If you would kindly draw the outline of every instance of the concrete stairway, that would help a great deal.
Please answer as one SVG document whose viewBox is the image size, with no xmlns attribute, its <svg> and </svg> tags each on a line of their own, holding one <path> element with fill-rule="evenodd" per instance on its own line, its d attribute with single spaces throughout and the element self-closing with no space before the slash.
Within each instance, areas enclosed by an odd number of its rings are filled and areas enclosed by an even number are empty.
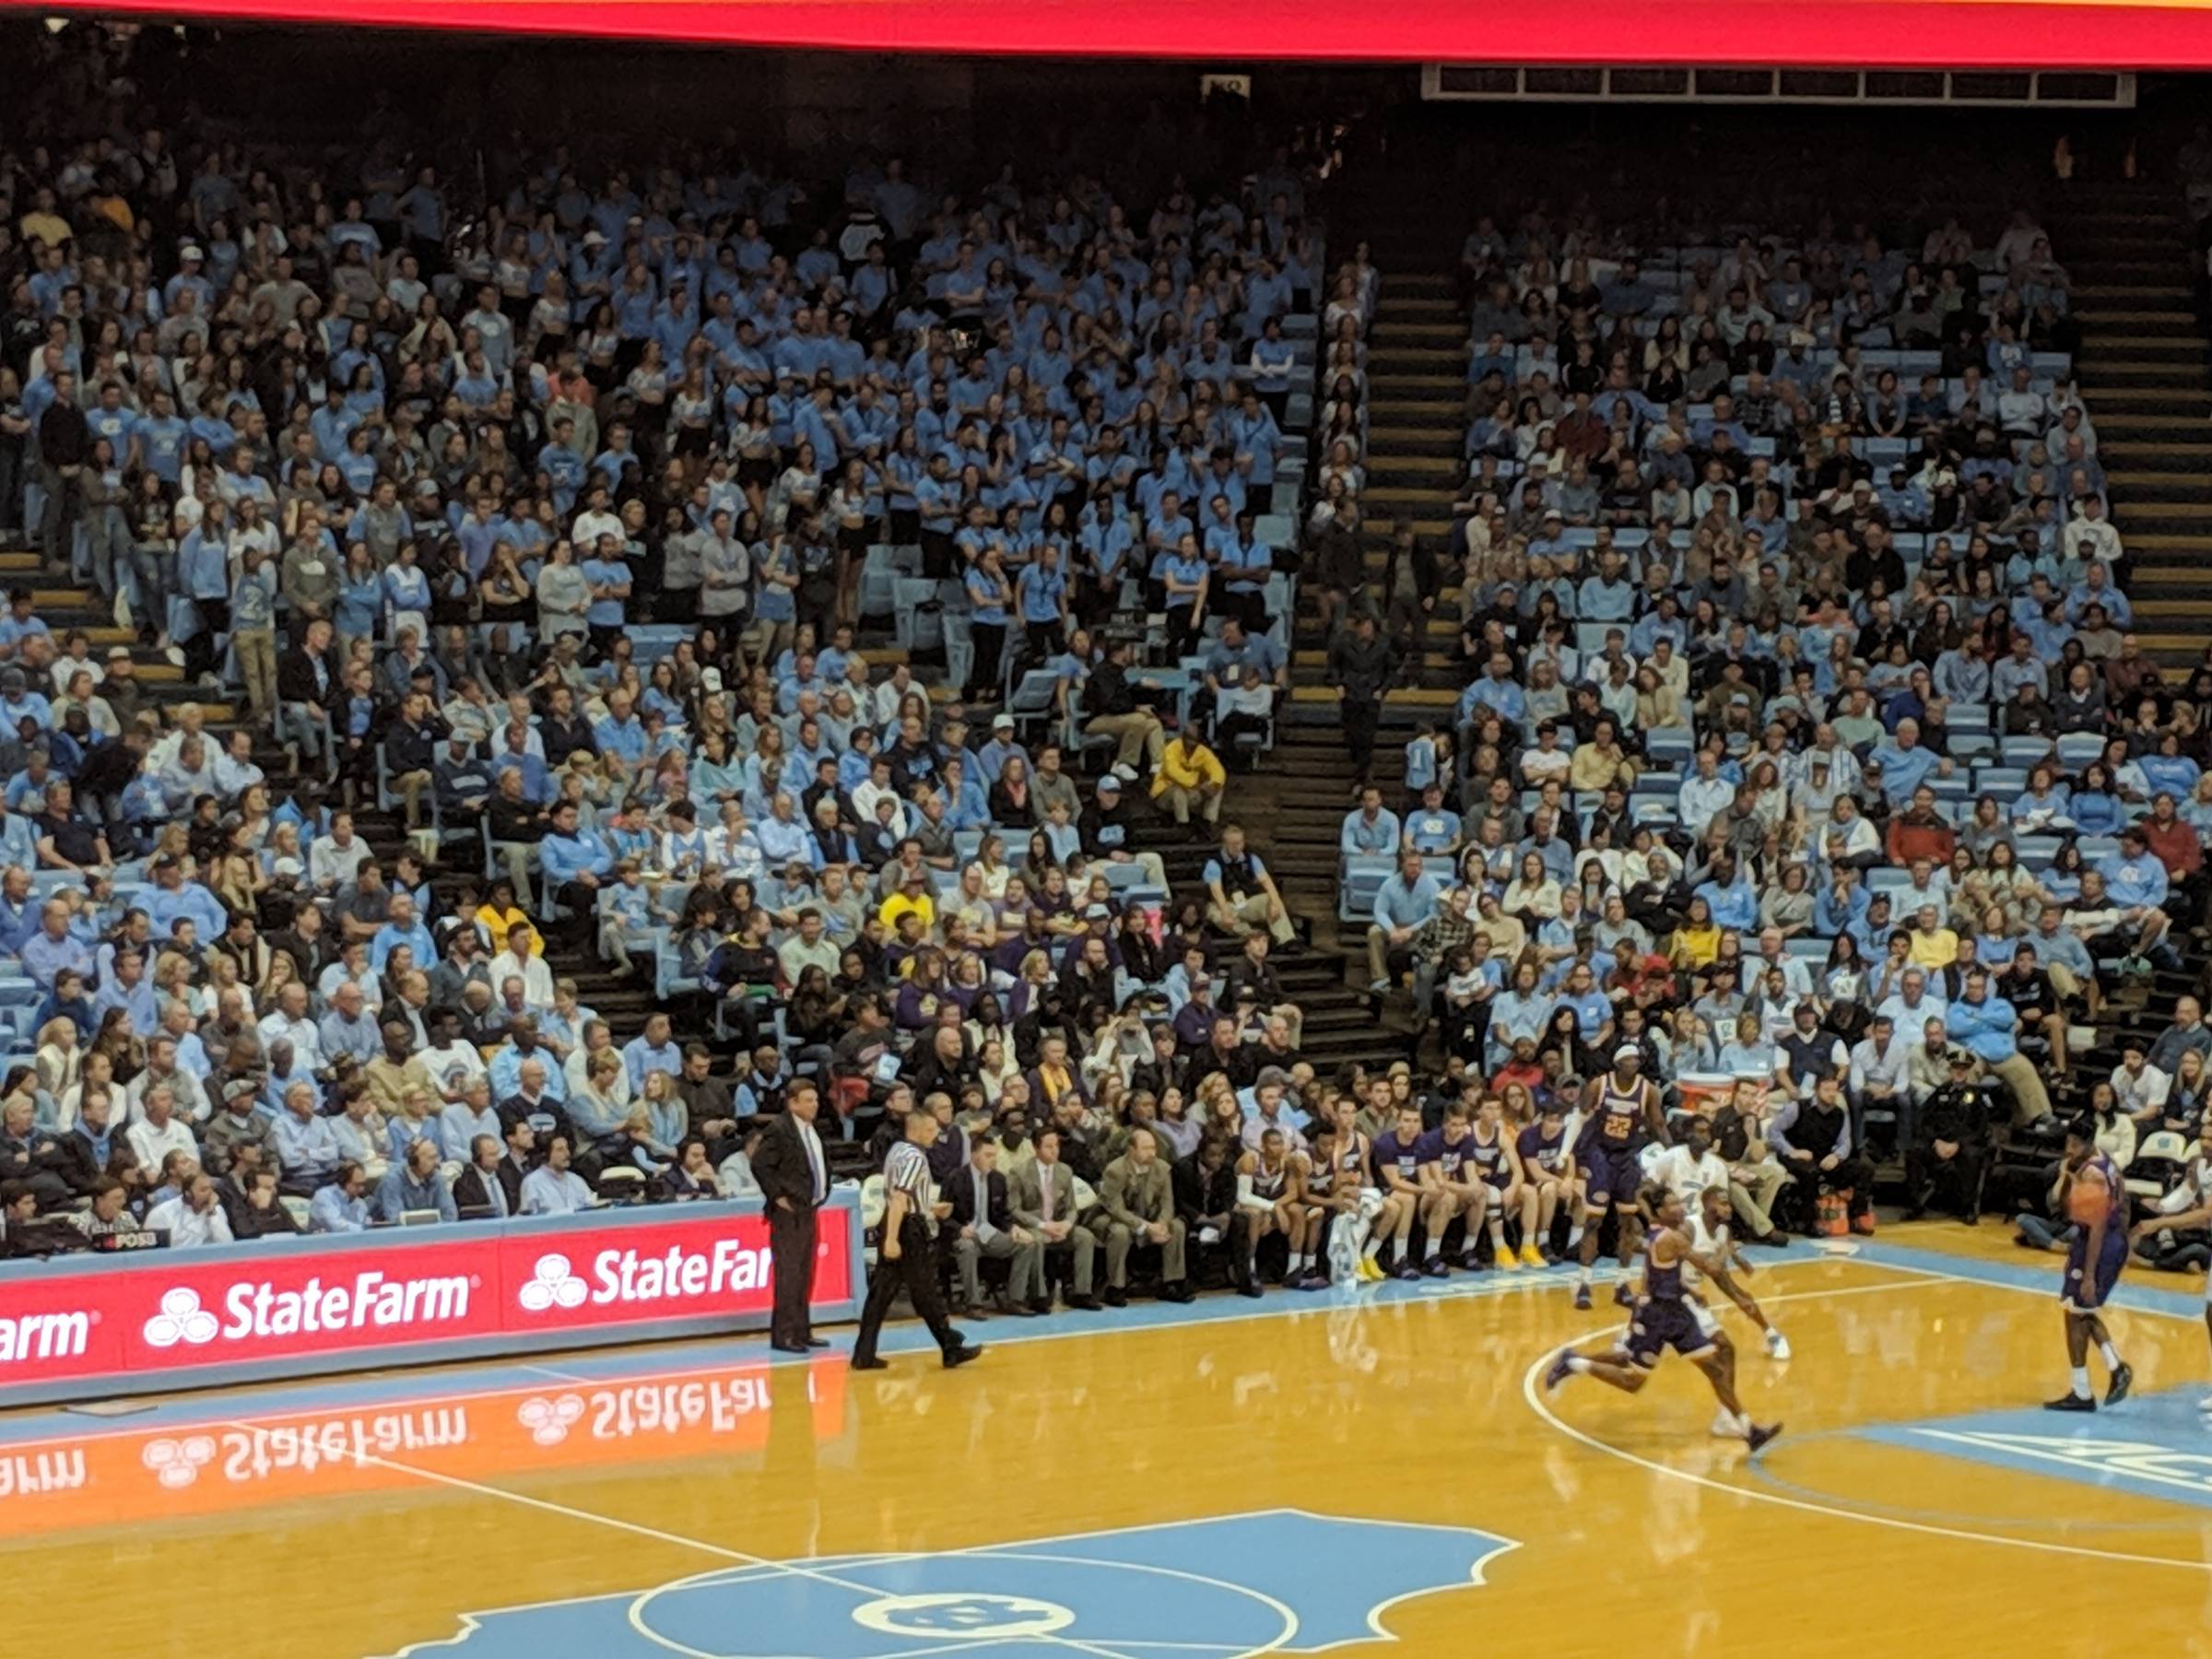
<svg viewBox="0 0 2212 1659">
<path fill-rule="evenodd" d="M 2097 429 L 2115 520 L 2134 564 L 2129 582 L 2136 631 L 2147 653 L 2172 668 L 2194 665 L 2212 637 L 2212 389 L 2206 370 L 2212 345 L 2192 307 L 2188 283 L 2189 229 L 2173 193 L 2161 183 L 2100 183 L 2050 213 L 2047 228 L 2074 280 L 2075 312 L 2085 331 L 2076 372 Z"/>
</svg>

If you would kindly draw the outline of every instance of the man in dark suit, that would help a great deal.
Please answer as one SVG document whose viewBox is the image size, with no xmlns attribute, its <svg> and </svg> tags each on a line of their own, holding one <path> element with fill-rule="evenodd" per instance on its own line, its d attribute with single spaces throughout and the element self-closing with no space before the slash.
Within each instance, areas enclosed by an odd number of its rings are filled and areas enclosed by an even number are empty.
<svg viewBox="0 0 2212 1659">
<path fill-rule="evenodd" d="M 323 618 L 310 620 L 299 643 L 279 658 L 277 667 L 278 741 L 295 749 L 301 759 L 328 761 L 331 758 L 322 754 L 325 720 L 341 700 L 339 671 L 333 652 L 334 634 L 331 623 Z"/>
<path fill-rule="evenodd" d="M 820 1096 L 813 1082 L 796 1078 L 785 1090 L 783 1112 L 768 1121 L 752 1157 L 752 1169 L 767 1205 L 773 1277 L 771 1347 L 780 1352 L 801 1353 L 829 1345 L 811 1332 L 810 1301 L 817 1247 L 817 1212 L 829 1196 L 829 1180 L 825 1156 L 815 1124 Z"/>
<path fill-rule="evenodd" d="M 452 1196 L 462 1219 L 504 1219 L 519 1212 L 522 1165 L 504 1157 L 500 1140 L 488 1134 L 476 1136 L 471 1144 L 469 1162 L 453 1181 Z M 517 1124 L 524 1134 L 530 1134 L 527 1124 Z"/>
<path fill-rule="evenodd" d="M 1009 1262 L 1009 1278 L 997 1310 L 1024 1317 L 1032 1316 L 1041 1268 L 1041 1242 L 1034 1233 L 1016 1221 L 1011 1209 L 1006 1178 L 996 1170 L 997 1140 L 981 1136 L 973 1141 L 968 1165 L 943 1184 L 943 1194 L 951 1209 L 940 1239 L 951 1260 L 959 1288 L 954 1316 L 978 1316 L 982 1300 L 979 1264 L 985 1255 Z"/>
</svg>

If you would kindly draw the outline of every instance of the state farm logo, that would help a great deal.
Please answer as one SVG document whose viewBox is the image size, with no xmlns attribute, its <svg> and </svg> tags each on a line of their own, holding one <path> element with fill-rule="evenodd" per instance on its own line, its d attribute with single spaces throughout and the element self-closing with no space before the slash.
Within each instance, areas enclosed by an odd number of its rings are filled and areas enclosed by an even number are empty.
<svg viewBox="0 0 2212 1659">
<path fill-rule="evenodd" d="M 164 1488 L 177 1490 L 194 1484 L 201 1469 L 214 1460 L 218 1449 L 214 1439 L 204 1434 L 180 1438 L 160 1438 L 148 1441 L 142 1451 L 142 1462 Z"/>
<path fill-rule="evenodd" d="M 524 1401 L 517 1410 L 517 1421 L 529 1431 L 534 1441 L 540 1446 L 554 1446 L 566 1440 L 571 1428 L 584 1415 L 584 1400 L 573 1394 L 565 1394 L 552 1399 L 535 1395 Z"/>
<path fill-rule="evenodd" d="M 551 1253 L 538 1258 L 533 1276 L 516 1293 L 522 1310 L 535 1315 L 563 1310 L 712 1300 L 761 1289 L 770 1282 L 771 1256 L 768 1249 L 749 1246 L 733 1238 L 723 1238 L 705 1250 L 688 1250 L 677 1244 L 656 1253 L 628 1248 L 601 1250 L 588 1265 L 588 1278 L 579 1276 L 568 1256 Z"/>
<path fill-rule="evenodd" d="M 540 1257 L 535 1265 L 533 1278 L 525 1283 L 518 1293 L 518 1299 L 524 1311 L 544 1313 L 556 1306 L 565 1309 L 573 1309 L 582 1305 L 587 1298 L 588 1288 L 583 1280 L 573 1274 L 569 1259 L 560 1253 L 549 1253 Z"/>
<path fill-rule="evenodd" d="M 143 1328 L 144 1340 L 152 1347 L 168 1348 L 182 1343 L 199 1347 L 212 1341 L 218 1334 L 219 1323 L 215 1315 L 204 1310 L 197 1291 L 181 1287 L 167 1291 L 160 1300 L 159 1311 L 147 1321 Z"/>
<path fill-rule="evenodd" d="M 352 1332 L 465 1325 L 477 1279 L 465 1274 L 394 1278 L 371 1266 L 346 1278 L 325 1279 L 314 1274 L 294 1288 L 259 1279 L 231 1283 L 220 1293 L 219 1312 L 204 1306 L 200 1290 L 176 1286 L 163 1294 L 157 1312 L 142 1324 L 143 1342 L 155 1350 L 255 1340 L 343 1335 Z"/>
</svg>

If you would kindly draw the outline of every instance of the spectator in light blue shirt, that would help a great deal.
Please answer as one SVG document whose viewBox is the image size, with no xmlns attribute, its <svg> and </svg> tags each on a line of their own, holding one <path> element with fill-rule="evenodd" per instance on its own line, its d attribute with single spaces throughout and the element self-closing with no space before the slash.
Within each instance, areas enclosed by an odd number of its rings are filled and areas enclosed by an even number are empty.
<svg viewBox="0 0 2212 1659">
<path fill-rule="evenodd" d="M 568 1135 L 556 1133 L 546 1141 L 546 1162 L 524 1178 L 521 1190 L 521 1214 L 527 1216 L 569 1214 L 594 1207 L 596 1202 L 589 1186 L 571 1168 L 571 1147 Z"/>
<path fill-rule="evenodd" d="M 1345 816 L 1340 835 L 1340 851 L 1347 855 L 1394 855 L 1397 850 L 1403 834 L 1397 815 L 1382 806 L 1380 787 L 1370 784 L 1361 791 L 1359 806 Z"/>
<path fill-rule="evenodd" d="M 403 1160 L 394 1163 L 380 1183 L 372 1209 L 377 1219 L 387 1224 L 396 1224 L 411 1213 L 432 1211 L 444 1222 L 453 1223 L 459 1218 L 450 1188 L 440 1171 L 441 1153 L 438 1143 L 427 1135 L 409 1145 Z"/>
<path fill-rule="evenodd" d="M 633 1096 L 643 1096 L 646 1076 L 653 1071 L 663 1071 L 674 1077 L 681 1077 L 683 1060 L 681 1048 L 672 1041 L 669 1016 L 656 1012 L 648 1017 L 642 1034 L 628 1042 L 622 1050 L 625 1068 Z"/>
<path fill-rule="evenodd" d="M 1421 854 L 1408 851 L 1401 855 L 1398 869 L 1377 888 L 1368 936 L 1371 995 L 1387 994 L 1395 976 L 1411 970 L 1410 944 L 1422 924 L 1437 913 L 1442 888 L 1435 877 L 1426 873 Z"/>
<path fill-rule="evenodd" d="M 349 1162 L 338 1166 L 330 1182 L 315 1190 L 310 1203 L 310 1232 L 336 1234 L 366 1232 L 371 1221 L 370 1207 L 362 1195 L 368 1185 L 359 1165 Z"/>
<path fill-rule="evenodd" d="M 1948 777 L 1954 770 L 1952 762 L 1921 745 L 1918 721 L 1909 718 L 1900 720 L 1890 741 L 1877 746 L 1869 759 L 1881 766 L 1884 794 L 1893 807 L 1901 807 L 1910 802 L 1915 790 L 1932 775 Z"/>
</svg>

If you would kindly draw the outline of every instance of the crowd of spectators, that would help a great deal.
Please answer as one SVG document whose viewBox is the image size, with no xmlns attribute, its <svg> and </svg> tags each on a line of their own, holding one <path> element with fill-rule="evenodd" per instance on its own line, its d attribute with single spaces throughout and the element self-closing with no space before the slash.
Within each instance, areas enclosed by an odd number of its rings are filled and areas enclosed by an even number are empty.
<svg viewBox="0 0 2212 1659">
<path fill-rule="evenodd" d="M 1460 692 L 1449 720 L 1422 722 L 1406 748 L 1402 787 L 1366 786 L 1341 827 L 1342 914 L 1365 930 L 1371 992 L 1386 999 L 1410 985 L 1415 1023 L 1474 1098 L 1500 1092 L 1524 1127 L 1552 1104 L 1571 1112 L 1625 1050 L 1678 1115 L 1723 1142 L 1746 1232 L 1772 1232 L 1775 1206 L 1813 1225 L 1828 1194 L 1871 1228 L 1874 1161 L 1902 1154 L 1914 1210 L 1942 1194 L 1971 1215 L 1997 1132 L 2053 1135 L 2053 1108 L 2086 1107 L 2146 1133 L 2196 1134 L 2207 1033 L 2186 1000 L 2156 1066 L 2135 1050 L 2107 1079 L 2077 1065 L 2111 995 L 2171 965 L 2205 919 L 2204 838 L 2212 831 L 2212 653 L 2192 673 L 2159 666 L 2134 636 L 2127 550 L 2112 519 L 2093 417 L 2074 386 L 2068 275 L 2030 212 L 1974 231 L 1954 218 L 1901 244 L 1859 226 L 1623 239 L 1579 219 L 1479 220 L 1465 241 L 1462 287 L 1470 307 L 1468 465 L 1448 542 L 1427 550 L 1433 591 L 1458 590 Z M 1394 678 L 1418 659 L 1360 628 Z"/>
<path fill-rule="evenodd" d="M 16 1249 L 151 1230 L 172 1244 L 753 1194 L 747 1147 L 796 1076 L 825 1084 L 849 1136 L 912 1098 L 1002 1135 L 1056 1121 L 1090 1197 L 1116 1204 L 1112 1166 L 1145 1117 L 1195 1128 L 1224 1088 L 1288 1086 L 1300 1021 L 1267 959 L 1293 932 L 1278 890 L 1222 810 L 1236 741 L 1265 738 L 1288 668 L 1270 586 L 1295 576 L 1302 444 L 1322 320 L 1354 363 L 1374 281 L 1361 255 L 1330 276 L 1301 159 L 1263 143 L 1241 176 L 1127 202 L 1100 178 L 1004 172 L 966 192 L 899 157 L 855 160 L 828 190 L 747 160 L 584 164 L 551 152 L 488 184 L 380 144 L 339 165 L 173 134 L 148 121 L 6 157 L 0 519 L 137 639 L 95 653 L 87 629 L 50 627 L 27 589 L 0 621 L 6 785 L 0 923 L 18 1052 L 0 1090 L 0 1196 Z M 635 1031 L 618 1030 L 579 992 L 594 954 L 663 994 Z M 941 619 L 953 685 L 882 640 L 893 594 Z M 1159 850 L 1188 834 L 1218 843 L 1199 879 L 1171 888 Z M 1116 1295 L 1128 1240 L 1097 1230 Z M 368 815 L 389 810 L 406 836 L 371 847 Z M 192 701 L 147 683 L 166 661 Z"/>
</svg>

